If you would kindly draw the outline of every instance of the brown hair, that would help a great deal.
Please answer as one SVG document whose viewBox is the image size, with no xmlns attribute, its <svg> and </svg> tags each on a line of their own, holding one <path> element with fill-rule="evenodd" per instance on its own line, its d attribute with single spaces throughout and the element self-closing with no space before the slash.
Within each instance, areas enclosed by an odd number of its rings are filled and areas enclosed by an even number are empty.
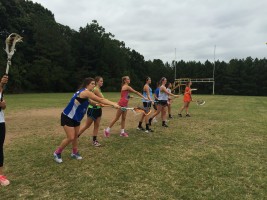
<svg viewBox="0 0 267 200">
<path fill-rule="evenodd" d="M 97 82 L 101 79 L 104 79 L 100 76 L 96 76 L 95 78 L 95 82 Z"/>
<path fill-rule="evenodd" d="M 79 88 L 79 90 L 83 88 L 85 88 L 93 81 L 94 81 L 96 80 L 90 77 L 87 78 L 85 78 Z"/>
</svg>

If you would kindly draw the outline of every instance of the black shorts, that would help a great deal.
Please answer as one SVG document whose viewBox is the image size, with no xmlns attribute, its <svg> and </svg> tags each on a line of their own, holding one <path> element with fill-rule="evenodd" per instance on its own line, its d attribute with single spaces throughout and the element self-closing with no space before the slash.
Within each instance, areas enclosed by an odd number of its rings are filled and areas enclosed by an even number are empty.
<svg viewBox="0 0 267 200">
<path fill-rule="evenodd" d="M 154 102 L 153 107 L 156 111 L 157 109 L 157 105 L 159 104 L 158 101 L 156 102 Z"/>
<path fill-rule="evenodd" d="M 80 122 L 74 120 L 70 118 L 64 114 L 62 112 L 61 117 L 61 126 L 66 126 L 64 125 L 71 127 L 75 127 L 80 126 Z"/>
<path fill-rule="evenodd" d="M 167 101 L 168 102 L 169 101 L 165 100 L 159 100 L 159 104 L 164 107 L 168 105 Z"/>
<path fill-rule="evenodd" d="M 102 116 L 102 108 L 88 108 L 87 112 L 87 116 L 94 120 L 94 121 L 98 118 Z"/>
<path fill-rule="evenodd" d="M 146 113 L 148 113 L 150 110 L 151 106 L 151 102 L 143 102 L 143 106 Z"/>
</svg>

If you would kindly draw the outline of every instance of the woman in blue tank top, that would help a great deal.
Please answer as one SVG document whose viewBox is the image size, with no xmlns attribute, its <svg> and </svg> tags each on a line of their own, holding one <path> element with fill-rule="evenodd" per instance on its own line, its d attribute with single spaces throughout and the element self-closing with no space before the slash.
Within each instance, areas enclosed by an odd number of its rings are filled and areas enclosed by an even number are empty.
<svg viewBox="0 0 267 200">
<path fill-rule="evenodd" d="M 116 108 L 121 108 L 118 104 L 110 101 L 104 98 L 101 98 L 95 95 L 92 91 L 95 86 L 95 80 L 92 78 L 86 78 L 83 82 L 79 90 L 75 93 L 66 107 L 63 111 L 61 115 L 61 126 L 63 126 L 65 132 L 67 137 L 64 139 L 54 153 L 54 160 L 58 163 L 62 163 L 61 153 L 68 144 L 72 143 L 72 150 L 71 157 L 78 160 L 82 159 L 78 152 L 78 142 L 77 140 L 80 127 L 80 123 L 84 116 L 87 110 L 89 103 L 89 99 L 91 99 L 102 104 L 110 105 Z"/>
</svg>

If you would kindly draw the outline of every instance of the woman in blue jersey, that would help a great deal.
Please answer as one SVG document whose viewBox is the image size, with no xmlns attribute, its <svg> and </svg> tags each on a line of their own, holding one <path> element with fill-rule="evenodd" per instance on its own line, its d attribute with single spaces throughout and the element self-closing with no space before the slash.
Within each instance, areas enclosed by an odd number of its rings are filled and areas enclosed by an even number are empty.
<svg viewBox="0 0 267 200">
<path fill-rule="evenodd" d="M 147 113 L 150 112 L 152 101 L 152 90 L 149 85 L 151 84 L 151 79 L 152 78 L 148 77 L 146 78 L 146 82 L 143 88 L 143 96 L 147 98 L 149 100 L 142 99 L 143 105 Z M 149 128 L 149 122 L 148 124 L 149 116 L 150 115 L 147 115 L 143 114 L 139 122 L 137 129 L 140 130 L 144 131 L 148 133 L 149 132 L 153 132 L 153 130 Z M 142 123 L 145 118 L 146 128 L 145 130 L 142 126 Z"/>
<path fill-rule="evenodd" d="M 81 128 L 79 132 L 78 137 L 87 129 L 94 123 L 93 136 L 93 140 L 92 142 L 93 146 L 97 147 L 101 146 L 97 139 L 97 135 L 99 130 L 100 122 L 102 114 L 102 109 L 100 105 L 97 105 L 97 102 L 92 102 L 92 100 L 90 104 L 88 107 L 87 113 L 87 117 L 86 124 Z M 98 75 L 95 79 L 96 85 L 92 91 L 95 95 L 101 98 L 105 98 L 104 97 L 101 91 L 101 87 L 103 86 L 103 78 L 99 76 Z"/>
<path fill-rule="evenodd" d="M 161 112 L 162 124 L 163 127 L 168 127 L 166 123 L 166 108 L 168 104 L 168 97 L 171 96 L 175 97 L 179 97 L 179 95 L 175 95 L 169 92 L 166 87 L 167 79 L 164 77 L 162 77 L 160 81 L 161 86 L 160 86 L 158 99 L 159 103 L 157 110 L 157 112 Z M 152 119 L 158 114 L 156 113 L 154 114 L 153 114 L 149 120 L 149 124 L 151 125 Z"/>
<path fill-rule="evenodd" d="M 6 131 L 5 120 L 3 111 L 6 107 L 6 103 L 2 95 L 3 95 L 4 85 L 7 84 L 8 80 L 8 76 L 6 75 L 4 75 L 1 80 L 0 85 L 0 100 L 1 98 L 0 105 L 0 185 L 5 186 L 9 185 L 10 183 L 10 182 L 3 174 L 4 156 L 3 147 L 5 139 Z"/>
<path fill-rule="evenodd" d="M 78 141 L 77 141 L 80 125 L 80 123 L 84 116 L 86 112 L 89 105 L 89 98 L 95 101 L 103 104 L 110 105 L 116 108 L 121 108 L 118 104 L 97 96 L 91 91 L 95 86 L 95 80 L 92 78 L 86 78 L 83 82 L 79 90 L 75 93 L 66 107 L 63 111 L 61 115 L 61 126 L 63 126 L 65 132 L 67 137 L 64 139 L 54 153 L 54 160 L 58 163 L 62 163 L 61 153 L 68 144 L 72 143 L 72 150 L 71 157 L 78 160 L 83 159 L 78 152 Z"/>
</svg>

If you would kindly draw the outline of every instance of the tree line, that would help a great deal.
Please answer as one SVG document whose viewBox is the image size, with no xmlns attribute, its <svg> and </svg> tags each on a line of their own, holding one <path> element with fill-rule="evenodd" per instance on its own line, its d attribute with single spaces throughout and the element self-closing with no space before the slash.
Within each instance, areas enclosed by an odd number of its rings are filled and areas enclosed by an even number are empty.
<svg viewBox="0 0 267 200">
<path fill-rule="evenodd" d="M 86 77 L 92 77 L 100 75 L 104 78 L 104 91 L 120 91 L 121 77 L 127 74 L 131 79 L 131 85 L 136 89 L 141 90 L 143 84 L 146 76 L 150 76 L 153 82 L 151 87 L 156 88 L 156 82 L 164 75 L 170 82 L 174 82 L 174 73 L 176 67 L 176 77 L 189 78 L 212 78 L 214 63 L 207 60 L 205 63 L 194 61 L 174 61 L 165 63 L 159 59 L 150 60 L 146 61 L 140 53 L 126 46 L 124 42 L 116 39 L 112 33 L 107 33 L 104 28 L 95 20 L 82 27 L 77 31 L 56 22 L 53 13 L 39 4 L 31 1 L 19 0 L 0 0 L 0 28 L 1 46 L 5 47 L 5 39 L 10 33 L 15 32 L 22 36 L 24 42 L 17 44 L 17 50 L 12 59 L 12 65 L 10 71 L 10 80 L 8 84 L 7 93 L 44 92 L 72 92 L 76 90 L 82 80 Z M 216 94 L 239 95 L 256 95 L 267 96 L 267 60 L 248 57 L 245 59 L 233 59 L 228 62 L 220 61 L 215 61 L 215 88 Z M 202 94 L 211 94 L 212 90 L 212 85 L 207 83 L 196 84 Z M 6 65 L 6 54 L 3 50 L 0 54 L 0 72 L 4 73 Z"/>
</svg>

